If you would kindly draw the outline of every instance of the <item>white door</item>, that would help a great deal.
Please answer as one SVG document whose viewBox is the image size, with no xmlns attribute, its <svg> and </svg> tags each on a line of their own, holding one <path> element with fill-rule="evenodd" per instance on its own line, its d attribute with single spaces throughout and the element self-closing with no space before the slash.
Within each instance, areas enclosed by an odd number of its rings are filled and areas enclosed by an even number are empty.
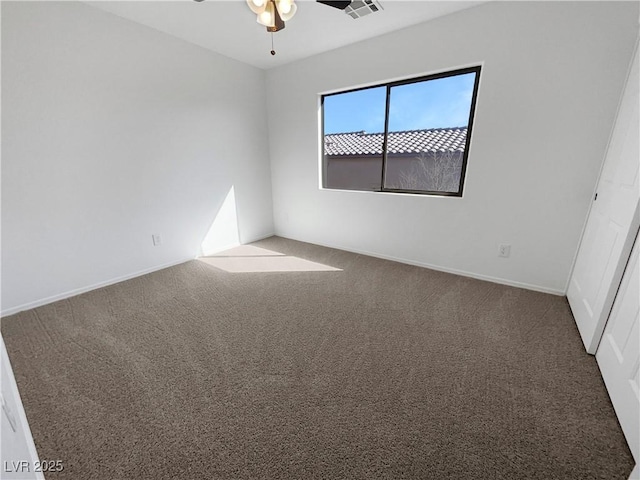
<svg viewBox="0 0 640 480">
<path fill-rule="evenodd" d="M 638 49 L 637 48 L 622 99 L 597 189 L 597 194 L 592 206 L 569 285 L 567 296 L 583 341 L 588 352 L 594 355 L 602 335 L 633 241 L 639 221 L 638 201 L 640 196 L 638 177 L 640 157 L 639 139 L 640 135 L 638 97 L 639 83 Z"/>
<path fill-rule="evenodd" d="M 640 265 L 639 256 L 640 246 L 637 240 L 627 267 L 602 339 L 596 354 L 596 358 L 619 421 L 636 462 L 639 463 L 640 405 L 640 379 L 639 375 L 640 361 L 640 324 L 639 320 L 640 306 Z"/>
<path fill-rule="evenodd" d="M 4 342 L 0 335 L 0 400 L 1 406 L 0 411 L 0 462 L 0 479 L 7 480 L 45 480 L 42 472 L 34 472 L 35 466 L 40 464 L 31 433 L 20 397 Z"/>
</svg>

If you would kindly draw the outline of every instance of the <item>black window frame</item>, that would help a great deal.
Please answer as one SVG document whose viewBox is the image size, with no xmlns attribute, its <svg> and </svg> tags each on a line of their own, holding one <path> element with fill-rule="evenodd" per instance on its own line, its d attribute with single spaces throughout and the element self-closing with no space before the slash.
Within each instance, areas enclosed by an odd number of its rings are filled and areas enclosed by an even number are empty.
<svg viewBox="0 0 640 480">
<path fill-rule="evenodd" d="M 327 170 L 328 162 L 325 153 L 325 137 L 324 104 L 324 98 L 338 95 L 375 88 L 386 87 L 385 123 L 383 135 L 382 156 L 382 165 L 380 179 L 380 188 L 372 190 L 355 189 L 352 191 L 371 192 L 396 193 L 418 195 L 428 195 L 452 197 L 462 197 L 465 180 L 474 120 L 482 65 L 474 66 L 390 82 L 386 82 L 367 86 L 339 91 L 321 95 L 321 136 L 322 188 L 330 190 L 343 190 L 327 186 Z M 393 87 L 467 74 L 475 72 L 474 84 L 467 127 L 467 134 L 462 162 L 459 187 L 457 192 L 452 192 L 417 190 L 390 188 L 385 187 L 385 181 L 387 157 L 387 147 L 391 90 Z"/>
</svg>

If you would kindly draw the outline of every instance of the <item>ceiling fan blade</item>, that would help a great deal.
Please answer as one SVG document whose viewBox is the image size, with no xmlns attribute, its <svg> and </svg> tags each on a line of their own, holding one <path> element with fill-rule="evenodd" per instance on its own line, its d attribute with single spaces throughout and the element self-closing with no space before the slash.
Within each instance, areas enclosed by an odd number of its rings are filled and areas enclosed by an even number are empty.
<svg viewBox="0 0 640 480">
<path fill-rule="evenodd" d="M 343 10 L 351 3 L 351 0 L 341 1 L 339 1 L 315 0 L 319 3 L 327 5 L 338 9 Z"/>
</svg>

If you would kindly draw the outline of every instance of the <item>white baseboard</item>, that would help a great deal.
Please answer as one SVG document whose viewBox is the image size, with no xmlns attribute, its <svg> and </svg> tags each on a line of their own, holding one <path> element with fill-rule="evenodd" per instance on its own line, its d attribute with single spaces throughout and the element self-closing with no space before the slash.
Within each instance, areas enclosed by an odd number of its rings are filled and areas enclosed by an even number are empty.
<svg viewBox="0 0 640 480">
<path fill-rule="evenodd" d="M 241 244 L 246 244 L 269 238 L 276 235 L 276 233 L 272 232 L 267 234 L 246 238 L 241 239 Z"/>
<path fill-rule="evenodd" d="M 497 277 L 490 276 L 441 266 L 383 254 L 345 247 L 335 244 L 329 244 L 314 242 L 304 239 L 277 233 L 274 235 L 289 239 L 336 249 L 383 259 L 444 272 L 504 285 L 561 296 L 565 295 L 565 291 L 527 283 L 514 281 Z"/>
<path fill-rule="evenodd" d="M 566 295 L 564 291 L 549 288 L 537 285 L 514 281 L 436 265 L 359 249 L 355 249 L 334 244 L 311 242 L 305 239 L 274 233 L 269 233 L 264 235 L 243 239 L 242 244 L 250 243 L 265 239 L 275 235 L 293 240 L 309 243 L 313 243 L 322 246 L 397 262 L 421 267 L 505 285 L 562 296 Z M 6 309 L 0 311 L 0 317 L 8 316 L 26 310 L 41 306 L 78 295 L 93 290 L 114 284 L 186 262 L 194 258 L 190 257 L 142 270 L 122 276 L 41 299 Z M 232 248 L 238 245 L 232 245 L 227 248 Z"/>
<path fill-rule="evenodd" d="M 240 242 L 235 242 L 233 243 L 232 243 L 217 247 L 214 249 L 210 251 L 206 252 L 201 249 L 200 250 L 198 254 L 197 258 L 203 257 L 207 257 L 236 247 L 240 245 Z"/>
<path fill-rule="evenodd" d="M 270 233 L 262 235 L 247 238 L 239 242 L 235 242 L 216 248 L 216 250 L 205 254 L 201 249 L 197 257 L 205 257 L 213 255 L 239 246 L 251 243 L 271 237 L 275 235 L 274 233 Z"/>
<path fill-rule="evenodd" d="M 114 278 L 87 286 L 65 292 L 41 299 L 23 304 L 15 307 L 11 307 L 0 311 L 0 317 L 5 317 L 22 311 L 27 310 L 41 306 L 78 295 L 83 293 L 114 284 L 137 277 L 193 260 L 193 258 L 189 257 L 176 261 L 148 268 L 129 274 Z"/>
<path fill-rule="evenodd" d="M 193 256 L 176 261 L 156 266 L 94 284 L 65 292 L 41 299 L 5 309 L 0 310 L 0 317 L 5 317 L 22 311 L 27 310 L 41 306 L 78 295 L 83 293 L 124 281 L 186 262 L 193 259 Z M 274 236 L 273 232 L 248 238 L 243 238 L 241 244 L 251 243 Z M 238 245 L 231 245 L 227 248 L 231 248 Z"/>
</svg>

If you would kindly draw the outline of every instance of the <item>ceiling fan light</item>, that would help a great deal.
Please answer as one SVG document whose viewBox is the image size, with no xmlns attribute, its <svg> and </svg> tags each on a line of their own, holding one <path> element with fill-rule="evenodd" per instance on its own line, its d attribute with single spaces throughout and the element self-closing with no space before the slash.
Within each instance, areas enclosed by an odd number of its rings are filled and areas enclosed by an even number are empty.
<svg viewBox="0 0 640 480">
<path fill-rule="evenodd" d="M 288 3 L 288 8 L 285 14 L 284 9 L 280 9 L 280 2 L 278 4 L 278 11 L 282 20 L 286 22 L 287 21 L 291 20 L 295 14 L 297 10 L 297 5 L 291 1 L 289 2 Z M 282 1 L 287 2 L 287 0 Z"/>
<path fill-rule="evenodd" d="M 276 6 L 280 15 L 286 15 L 290 12 L 293 2 L 292 0 L 277 0 Z"/>
<path fill-rule="evenodd" d="M 258 23 L 267 27 L 275 27 L 275 13 L 274 4 L 272 1 L 268 1 L 266 5 L 264 10 L 258 14 L 257 19 Z"/>
<path fill-rule="evenodd" d="M 254 13 L 259 14 L 260 14 L 265 11 L 268 1 L 266 0 L 247 0 L 247 3 L 249 7 Z"/>
</svg>

